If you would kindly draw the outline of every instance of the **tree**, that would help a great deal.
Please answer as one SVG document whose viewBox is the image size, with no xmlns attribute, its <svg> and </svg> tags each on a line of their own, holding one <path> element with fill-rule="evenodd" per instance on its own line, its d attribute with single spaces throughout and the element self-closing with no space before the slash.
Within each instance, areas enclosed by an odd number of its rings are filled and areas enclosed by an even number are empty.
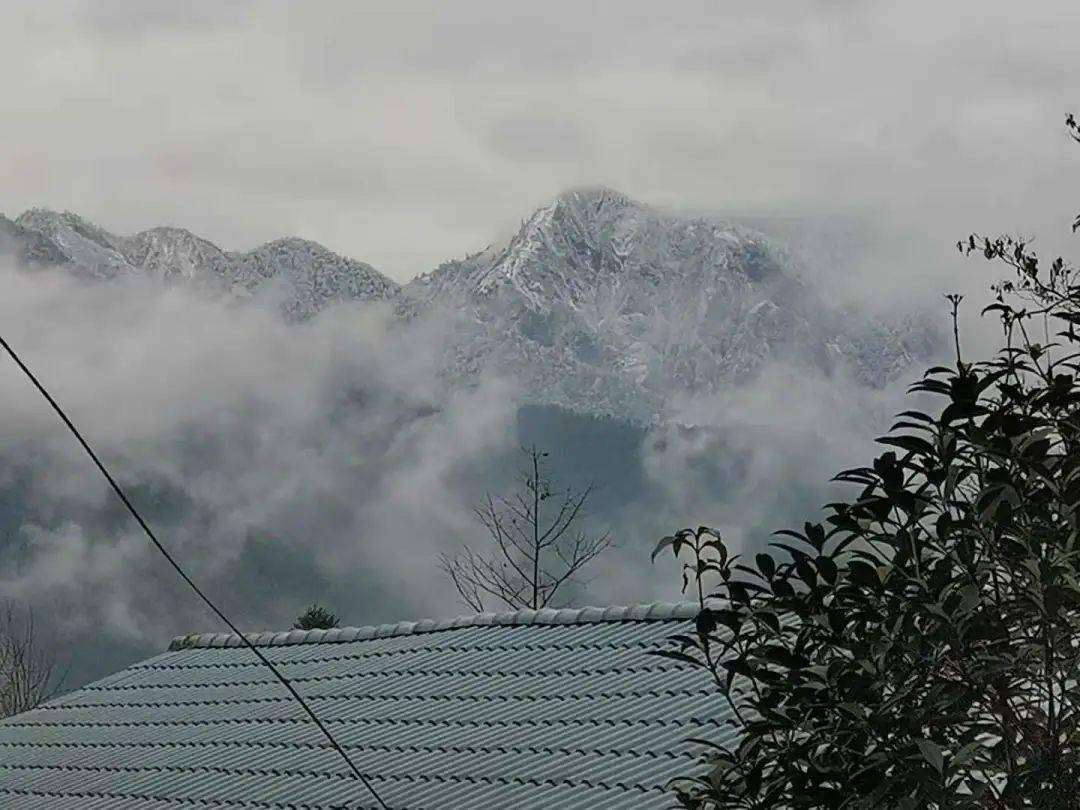
<svg viewBox="0 0 1080 810">
<path fill-rule="evenodd" d="M 519 478 L 520 490 L 507 497 L 494 498 L 490 495 L 473 511 L 490 538 L 491 552 L 484 556 L 466 545 L 454 556 L 440 555 L 440 566 L 451 580 L 462 599 L 474 610 L 482 613 L 485 603 L 493 601 L 511 609 L 539 609 L 550 605 L 563 585 L 575 579 L 582 569 L 613 544 L 608 532 L 590 534 L 577 529 L 594 487 L 560 489 L 544 467 L 548 453 L 534 447 L 522 448 L 528 459 Z"/>
<path fill-rule="evenodd" d="M 827 520 L 784 532 L 752 561 L 730 554 L 719 534 L 707 527 L 682 530 L 660 541 L 656 550 L 691 556 L 685 581 L 696 583 L 701 607 L 695 629 L 656 653 L 710 672 L 724 713 L 739 734 L 709 743 L 708 771 L 675 781 L 680 805 L 701 810 L 787 808 L 1080 809 L 1080 380 L 1080 273 L 1058 258 L 1046 268 L 1022 239 L 972 237 L 958 247 L 1009 264 L 1013 277 L 994 285 L 995 300 L 984 311 L 1002 319 L 1003 341 L 999 353 L 981 363 L 964 361 L 955 320 L 960 297 L 952 296 L 956 363 L 928 370 L 912 391 L 939 401 L 940 407 L 904 411 L 881 443 L 886 449 L 868 466 L 843 471 L 836 479 L 856 486 L 854 497 L 827 506 Z M 1080 131 L 1070 116 L 1069 133 L 1080 142 Z"/>
<path fill-rule="evenodd" d="M 294 629 L 306 630 L 317 629 L 331 629 L 339 626 L 339 620 L 337 616 L 316 603 L 311 606 L 297 618 L 293 625 Z"/>
<path fill-rule="evenodd" d="M 55 662 L 52 656 L 40 647 L 33 615 L 30 610 L 20 611 L 14 603 L 7 602 L 0 609 L 0 717 L 7 717 L 35 708 L 55 695 L 63 679 L 57 676 Z"/>
</svg>

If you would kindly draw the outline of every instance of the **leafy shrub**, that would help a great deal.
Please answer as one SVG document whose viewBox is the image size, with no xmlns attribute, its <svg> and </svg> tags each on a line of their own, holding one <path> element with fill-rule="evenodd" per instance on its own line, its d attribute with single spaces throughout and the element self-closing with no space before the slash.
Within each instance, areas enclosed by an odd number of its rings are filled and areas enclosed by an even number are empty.
<svg viewBox="0 0 1080 810">
<path fill-rule="evenodd" d="M 656 549 L 688 558 L 683 585 L 696 584 L 702 607 L 693 633 L 673 638 L 671 647 L 656 653 L 709 670 L 736 735 L 734 742 L 706 741 L 708 769 L 673 783 L 680 806 L 702 810 L 738 808 L 951 808 L 1080 808 L 1080 383 L 1077 378 L 1080 349 L 1080 273 L 1059 258 L 1046 268 L 1023 240 L 972 237 L 958 247 L 1010 265 L 1013 276 L 994 286 L 995 300 L 984 311 L 1001 319 L 1004 344 L 989 361 L 965 362 L 957 340 L 955 366 L 931 368 L 911 389 L 940 405 L 902 412 L 870 465 L 841 472 L 836 479 L 858 487 L 853 498 L 828 505 L 825 523 L 780 532 L 770 551 L 750 560 L 731 554 L 718 534 L 707 527 L 682 530 L 662 540 Z M 1080 131 L 1070 116 L 1069 131 L 1079 141 Z M 954 324 L 960 298 L 951 296 Z"/>
</svg>

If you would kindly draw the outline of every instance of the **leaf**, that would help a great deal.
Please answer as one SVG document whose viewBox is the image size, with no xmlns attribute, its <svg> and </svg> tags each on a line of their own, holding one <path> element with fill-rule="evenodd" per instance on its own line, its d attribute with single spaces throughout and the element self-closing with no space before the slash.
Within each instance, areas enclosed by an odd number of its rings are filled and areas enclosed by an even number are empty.
<svg viewBox="0 0 1080 810">
<path fill-rule="evenodd" d="M 951 771 L 956 771 L 972 760 L 978 751 L 983 748 L 983 743 L 979 741 L 973 741 L 963 746 L 950 758 L 949 767 Z"/>
<path fill-rule="evenodd" d="M 760 762 L 747 774 L 746 781 L 746 785 L 750 795 L 755 796 L 758 794 L 761 788 L 764 763 Z"/>
<path fill-rule="evenodd" d="M 801 558 L 796 561 L 795 566 L 799 576 L 809 587 L 814 588 L 817 584 L 817 572 L 814 566 L 810 564 L 807 558 Z"/>
<path fill-rule="evenodd" d="M 887 436 L 876 439 L 877 443 L 885 445 L 894 446 L 915 454 L 930 455 L 934 455 L 934 447 L 926 440 L 919 437 L 908 435 L 901 435 L 899 436 Z"/>
<path fill-rule="evenodd" d="M 806 522 L 804 526 L 804 532 L 809 543 L 820 553 L 826 541 L 826 536 L 825 531 L 822 525 Z"/>
<path fill-rule="evenodd" d="M 915 742 L 927 764 L 928 763 L 941 775 L 944 771 L 944 757 L 941 749 L 937 744 L 930 740 L 924 739 L 919 739 Z"/>
<path fill-rule="evenodd" d="M 777 597 L 786 598 L 794 597 L 795 593 L 794 589 L 788 581 L 784 579 L 777 579 L 771 583 L 772 591 Z"/>
<path fill-rule="evenodd" d="M 779 634 L 781 629 L 781 624 L 778 616 L 773 612 L 766 610 L 762 610 L 755 613 L 756 617 L 769 627 L 773 632 Z"/>
<path fill-rule="evenodd" d="M 678 555 L 680 539 L 677 535 L 670 535 L 664 537 L 658 542 L 651 555 L 651 560 L 654 562 L 656 558 L 665 548 L 672 547 L 676 556 Z"/>
<path fill-rule="evenodd" d="M 816 566 L 823 579 L 830 584 L 834 584 L 838 576 L 838 569 L 836 564 L 831 558 L 824 556 L 819 556 L 815 561 Z"/>
<path fill-rule="evenodd" d="M 695 623 L 697 632 L 701 635 L 708 635 L 716 628 L 717 624 L 716 614 L 708 608 L 701 610 L 696 618 Z"/>
<path fill-rule="evenodd" d="M 981 592 L 977 585 L 969 583 L 962 588 L 959 606 L 960 611 L 965 613 L 969 612 L 979 604 L 981 597 Z"/>
<path fill-rule="evenodd" d="M 748 678 L 753 677 L 753 671 L 747 661 L 745 656 L 740 656 L 739 658 L 723 662 L 722 667 L 728 671 L 728 684 L 736 673 Z"/>
<path fill-rule="evenodd" d="M 764 576 L 768 580 L 772 579 L 775 573 L 776 567 L 775 561 L 772 556 L 766 553 L 758 553 L 755 558 L 759 569 Z"/>
<path fill-rule="evenodd" d="M 876 567 L 862 560 L 853 560 L 847 564 L 847 578 L 852 584 L 876 589 L 882 584 Z"/>
</svg>

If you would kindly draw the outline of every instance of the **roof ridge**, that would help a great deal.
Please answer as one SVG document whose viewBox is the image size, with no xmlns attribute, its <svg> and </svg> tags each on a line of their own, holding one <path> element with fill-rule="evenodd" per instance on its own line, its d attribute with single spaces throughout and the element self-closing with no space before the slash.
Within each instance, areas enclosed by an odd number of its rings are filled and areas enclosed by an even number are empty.
<svg viewBox="0 0 1080 810">
<path fill-rule="evenodd" d="M 441 620 L 429 619 L 366 626 L 326 629 L 275 631 L 245 634 L 248 641 L 257 646 L 277 646 L 301 644 L 338 643 L 439 632 L 470 627 L 589 624 L 609 622 L 635 622 L 685 620 L 695 617 L 701 608 L 696 602 L 654 602 L 624 606 L 528 609 L 460 615 L 454 618 Z M 175 636 L 167 649 L 173 651 L 195 648 L 243 647 L 240 636 L 229 633 L 205 633 Z"/>
</svg>

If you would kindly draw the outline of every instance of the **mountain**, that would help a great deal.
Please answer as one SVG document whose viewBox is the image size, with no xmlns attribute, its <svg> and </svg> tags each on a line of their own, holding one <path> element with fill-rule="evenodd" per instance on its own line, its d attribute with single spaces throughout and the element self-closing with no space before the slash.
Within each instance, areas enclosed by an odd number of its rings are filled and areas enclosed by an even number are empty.
<svg viewBox="0 0 1080 810">
<path fill-rule="evenodd" d="M 433 323 L 440 329 L 441 375 L 448 388 L 474 385 L 485 372 L 498 375 L 518 386 L 524 402 L 644 424 L 671 416 L 672 404 L 684 396 L 709 395 L 749 379 L 771 361 L 787 361 L 831 374 L 847 374 L 866 386 L 881 387 L 900 376 L 914 361 L 930 357 L 939 343 L 936 328 L 919 312 L 877 315 L 834 304 L 800 278 L 797 260 L 761 232 L 723 220 L 682 217 L 660 212 L 608 188 L 587 188 L 566 192 L 535 212 L 509 240 L 461 260 L 449 261 L 401 287 L 367 264 L 338 255 L 313 242 L 295 238 L 279 239 L 247 252 L 227 252 L 185 230 L 166 226 L 119 238 L 73 214 L 34 209 L 0 227 L 12 231 L 21 251 L 46 265 L 59 257 L 71 272 L 97 279 L 145 275 L 169 284 L 186 284 L 233 298 L 252 299 L 277 306 L 290 321 L 306 320 L 339 301 L 390 301 L 396 307 L 405 341 L 417 322 Z"/>
<path fill-rule="evenodd" d="M 37 232 L 51 240 L 65 256 L 73 271 L 83 276 L 102 279 L 113 278 L 134 273 L 135 269 L 123 254 L 119 239 L 75 214 L 68 212 L 59 213 L 42 209 L 33 209 L 22 214 L 15 220 L 15 224 L 27 230 Z"/>
<path fill-rule="evenodd" d="M 486 371 L 508 376 L 524 387 L 526 401 L 644 422 L 663 416 L 676 394 L 708 394 L 748 378 L 773 359 L 817 366 L 827 373 L 847 372 L 866 385 L 882 386 L 935 349 L 936 336 L 927 319 L 915 314 L 885 320 L 830 304 L 797 277 L 794 260 L 762 234 L 728 222 L 666 215 L 605 188 L 569 191 L 534 213 L 508 242 L 461 260 L 448 262 L 404 287 L 399 305 L 406 319 L 440 311 L 452 324 L 454 338 L 446 343 L 444 365 L 450 380 L 474 379 Z"/>
<path fill-rule="evenodd" d="M 169 284 L 184 284 L 234 298 L 260 298 L 275 304 L 291 321 L 311 318 L 332 304 L 348 301 L 375 301 L 395 297 L 398 285 L 365 263 L 335 254 L 317 243 L 295 238 L 279 239 L 246 252 L 228 252 L 180 227 L 156 227 L 128 237 L 116 236 L 71 213 L 32 208 L 10 225 L 24 235 L 23 240 L 35 238 L 46 240 L 52 261 L 42 261 L 38 264 L 63 264 L 80 276 L 104 280 L 122 277 L 150 277 Z"/>
<path fill-rule="evenodd" d="M 229 255 L 233 261 L 229 276 L 234 288 L 241 287 L 251 295 L 276 284 L 284 286 L 285 300 L 281 305 L 286 314 L 297 321 L 309 318 L 332 304 L 345 301 L 380 301 L 396 297 L 399 286 L 367 264 L 335 254 L 317 243 L 296 238 L 284 238 L 266 244 L 246 253 Z"/>
<path fill-rule="evenodd" d="M 0 257 L 12 257 L 19 263 L 33 267 L 64 265 L 69 260 L 60 247 L 47 236 L 36 231 L 28 229 L 0 214 Z"/>
</svg>

